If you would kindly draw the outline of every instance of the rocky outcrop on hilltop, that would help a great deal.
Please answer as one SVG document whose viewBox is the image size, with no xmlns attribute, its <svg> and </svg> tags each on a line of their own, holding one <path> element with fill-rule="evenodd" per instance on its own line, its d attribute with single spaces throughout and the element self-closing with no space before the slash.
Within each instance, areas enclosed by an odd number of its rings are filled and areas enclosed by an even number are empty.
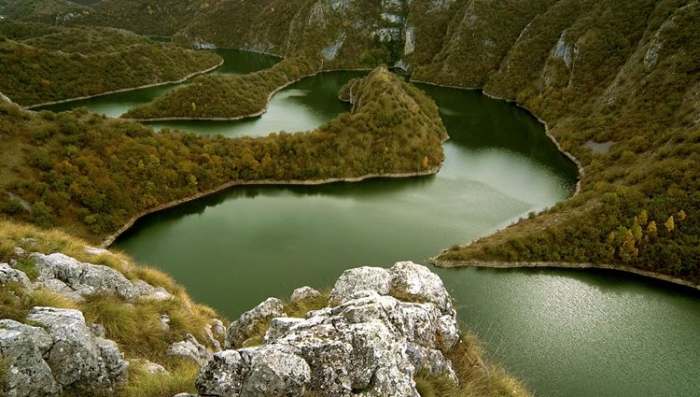
<svg viewBox="0 0 700 397">
<path fill-rule="evenodd" d="M 201 396 L 302 396 L 306 393 L 322 396 L 418 396 L 414 377 L 420 372 L 457 381 L 451 362 L 446 355 L 460 339 L 455 311 L 448 293 L 439 277 L 425 267 L 409 262 L 398 262 L 391 269 L 362 267 L 345 271 L 336 282 L 325 307 L 308 312 L 303 318 L 285 316 L 282 301 L 271 298 L 244 314 L 229 327 L 227 349 L 217 353 L 200 371 L 196 384 Z M 256 346 L 244 347 L 254 332 L 263 333 L 262 343 Z M 298 300 L 301 295 L 316 297 L 317 292 L 305 289 L 294 291 Z"/>
</svg>

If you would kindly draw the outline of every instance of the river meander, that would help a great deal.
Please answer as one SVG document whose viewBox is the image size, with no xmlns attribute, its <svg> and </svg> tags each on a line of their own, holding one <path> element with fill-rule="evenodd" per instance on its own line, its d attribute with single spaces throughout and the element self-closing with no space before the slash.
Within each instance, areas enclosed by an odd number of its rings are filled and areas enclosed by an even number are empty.
<svg viewBox="0 0 700 397">
<path fill-rule="evenodd" d="M 576 169 L 545 136 L 543 127 L 525 111 L 474 92 L 420 85 L 437 101 L 451 138 L 445 145 L 446 159 L 443 169 L 435 176 L 402 180 L 373 180 L 355 184 L 336 184 L 313 187 L 238 187 L 143 218 L 114 244 L 140 261 L 162 268 L 185 286 L 194 298 L 233 318 L 268 296 L 286 297 L 297 286 L 328 287 L 344 269 L 360 265 L 391 265 L 394 261 L 408 259 L 423 263 L 446 247 L 487 235 L 520 217 L 567 199 L 576 181 Z M 485 342 L 490 354 L 541 396 L 693 396 L 700 390 L 700 293 L 630 275 L 602 271 L 437 269 L 456 300 L 462 322 Z M 178 128 L 202 134 L 220 133 L 230 137 L 264 135 L 276 130 L 299 131 L 311 129 L 349 109 L 336 98 L 342 84 L 359 73 L 333 72 L 302 80 L 275 95 L 266 114 L 258 118 L 233 122 L 180 122 L 154 125 L 158 128 Z M 81 106 L 113 117 L 174 87 L 165 86 L 54 106 L 55 111 Z M 220 51 L 227 61 L 219 73 L 243 73 L 272 65 L 274 58 L 237 51 Z"/>
</svg>

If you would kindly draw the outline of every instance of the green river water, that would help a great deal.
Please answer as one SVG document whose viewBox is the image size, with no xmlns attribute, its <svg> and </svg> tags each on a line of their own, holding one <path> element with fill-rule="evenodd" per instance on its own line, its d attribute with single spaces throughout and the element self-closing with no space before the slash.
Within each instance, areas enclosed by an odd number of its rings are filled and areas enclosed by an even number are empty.
<svg viewBox="0 0 700 397">
<path fill-rule="evenodd" d="M 342 270 L 360 265 L 390 265 L 395 261 L 408 259 L 423 263 L 444 248 L 489 234 L 521 217 L 569 197 L 576 180 L 576 169 L 545 136 L 543 127 L 525 111 L 474 92 L 420 85 L 438 104 L 451 138 L 445 145 L 446 162 L 437 176 L 402 180 L 376 180 L 353 184 L 337 184 L 315 187 L 253 187 L 235 188 L 143 218 L 114 244 L 139 260 L 163 269 L 183 284 L 194 298 L 233 318 L 269 296 L 287 297 L 298 286 L 330 287 Z M 561 270 L 518 270 L 436 269 L 454 296 L 462 323 L 485 342 L 489 355 L 526 383 L 537 396 L 700 396 L 700 293 L 659 282 L 614 272 Z M 311 129 L 349 109 L 336 98 L 341 85 L 359 73 L 333 72 L 306 79 L 276 94 L 266 114 L 258 118 L 235 122 L 182 122 L 153 125 L 157 128 L 178 128 L 202 134 L 219 133 L 230 137 L 264 135 L 278 130 L 299 131 Z M 54 106 L 53 111 L 82 106 L 113 117 L 174 87 L 164 86 Z M 227 63 L 215 73 L 245 73 L 273 65 L 275 58 L 238 51 L 219 50 Z"/>
</svg>

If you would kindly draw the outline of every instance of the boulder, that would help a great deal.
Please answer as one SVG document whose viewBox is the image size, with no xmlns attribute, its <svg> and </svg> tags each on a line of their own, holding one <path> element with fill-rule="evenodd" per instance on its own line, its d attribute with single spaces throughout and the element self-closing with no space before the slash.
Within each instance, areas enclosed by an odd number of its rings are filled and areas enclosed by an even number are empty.
<svg viewBox="0 0 700 397">
<path fill-rule="evenodd" d="M 4 381 L 0 383 L 0 395 L 8 397 L 40 397 L 57 396 L 61 391 L 61 386 L 55 381 L 50 366 L 43 360 L 43 354 L 48 351 L 52 343 L 52 339 L 43 329 L 27 325 L 11 320 L 0 320 L 0 357 L 5 367 Z"/>
<path fill-rule="evenodd" d="M 222 321 L 218 319 L 214 319 L 211 324 L 211 328 L 213 333 L 215 337 L 225 339 L 227 331 Z"/>
<path fill-rule="evenodd" d="M 249 372 L 242 386 L 241 395 L 246 396 L 273 397 L 285 396 L 290 397 L 302 397 L 311 378 L 309 365 L 298 355 L 286 352 L 276 347 L 252 349 L 252 352 Z"/>
<path fill-rule="evenodd" d="M 291 295 L 290 300 L 293 303 L 297 303 L 314 299 L 321 297 L 321 293 L 315 289 L 305 286 L 295 289 Z"/>
<path fill-rule="evenodd" d="M 184 340 L 170 345 L 166 353 L 167 355 L 185 358 L 192 360 L 201 366 L 205 364 L 211 358 L 211 354 L 204 345 L 202 345 L 192 334 L 188 334 Z"/>
<path fill-rule="evenodd" d="M 31 282 L 27 275 L 23 272 L 19 270 L 12 268 L 9 264 L 5 263 L 0 263 L 0 285 L 4 285 L 10 283 L 16 283 L 21 285 L 26 288 L 31 288 Z"/>
<path fill-rule="evenodd" d="M 390 295 L 403 300 L 421 302 L 429 302 L 435 304 L 444 313 L 450 315 L 454 315 L 454 309 L 449 295 L 440 277 L 424 266 L 408 261 L 404 262 L 397 262 L 389 271 L 391 275 L 391 280 Z"/>
<path fill-rule="evenodd" d="M 52 342 L 50 349 L 44 353 L 44 358 L 53 371 L 53 377 L 63 388 L 86 394 L 108 393 L 113 391 L 116 386 L 125 380 L 128 364 L 114 342 L 103 338 L 95 337 L 86 323 L 82 313 L 78 310 L 43 307 L 34 307 L 27 317 L 27 321 L 42 327 L 51 338 Z"/>
<path fill-rule="evenodd" d="M 134 300 L 139 294 L 137 288 L 119 272 L 107 266 L 84 263 L 61 253 L 55 253 L 48 255 L 35 253 L 30 256 L 35 261 L 39 275 L 36 281 L 54 291 L 65 294 L 68 290 L 73 291 L 80 296 L 85 296 L 97 294 L 106 295 L 115 295 L 128 300 Z"/>
<path fill-rule="evenodd" d="M 305 318 L 288 318 L 281 314 L 272 317 L 262 345 L 252 348 L 226 350 L 215 354 L 212 360 L 201 368 L 196 384 L 200 395 L 227 396 L 300 396 L 307 392 L 323 397 L 376 396 L 419 397 L 413 378 L 419 371 L 446 378 L 456 380 L 452 364 L 445 354 L 459 338 L 456 316 L 449 297 L 439 278 L 424 267 L 411 263 L 397 263 L 391 270 L 367 267 L 348 270 L 337 281 L 332 293 L 335 298 L 336 305 L 309 312 Z"/>
<path fill-rule="evenodd" d="M 275 317 L 284 316 L 284 306 L 281 300 L 274 298 L 269 298 L 254 308 L 242 314 L 239 319 L 231 323 L 228 329 L 225 347 L 229 348 L 242 346 L 244 342 L 259 331 L 261 327 L 266 327 L 271 319 Z"/>
<path fill-rule="evenodd" d="M 243 383 L 248 374 L 250 366 L 250 358 L 244 351 L 240 352 L 236 350 L 227 350 L 215 353 L 212 358 L 206 365 L 201 368 L 196 381 L 197 388 L 200 392 L 215 396 L 238 396 L 242 389 Z"/>
<path fill-rule="evenodd" d="M 392 276 L 387 269 L 376 267 L 360 267 L 344 271 L 336 282 L 330 294 L 329 304 L 333 305 L 337 305 L 342 303 L 348 299 L 356 292 L 364 290 L 368 290 L 373 291 L 381 295 L 386 295 L 390 292 Z"/>
</svg>

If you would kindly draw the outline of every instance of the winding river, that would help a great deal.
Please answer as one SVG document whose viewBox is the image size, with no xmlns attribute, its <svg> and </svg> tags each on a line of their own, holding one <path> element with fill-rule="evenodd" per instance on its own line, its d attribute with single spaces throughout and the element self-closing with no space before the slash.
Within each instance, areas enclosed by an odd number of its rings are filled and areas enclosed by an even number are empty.
<svg viewBox="0 0 700 397">
<path fill-rule="evenodd" d="M 171 274 L 196 298 L 232 318 L 269 296 L 287 296 L 297 286 L 328 287 L 344 269 L 360 265 L 388 265 L 403 258 L 422 262 L 452 244 L 463 243 L 490 233 L 527 214 L 552 205 L 570 195 L 576 180 L 576 169 L 545 136 L 543 128 L 532 116 L 512 105 L 487 98 L 479 93 L 421 85 L 437 102 L 451 138 L 445 145 L 446 161 L 439 175 L 405 180 L 376 180 L 353 184 L 336 184 L 314 187 L 252 187 L 236 188 L 146 217 L 116 242 L 116 247 Z M 700 293 L 632 275 L 604 271 L 436 269 L 455 297 L 462 323 L 484 340 L 491 355 L 540 396 L 695 396 L 700 390 Z M 333 72 L 306 79 L 276 94 L 266 114 L 259 118 L 236 122 L 181 122 L 155 125 L 207 134 L 220 133 L 230 137 L 260 135 L 279 130 L 296 131 L 311 129 L 349 109 L 336 98 L 340 86 L 358 73 Z M 82 106 L 113 117 L 172 88 L 165 86 L 50 107 L 56 111 Z M 243 73 L 270 66 L 275 58 L 236 51 L 219 51 L 227 61 L 219 73 Z"/>
</svg>

